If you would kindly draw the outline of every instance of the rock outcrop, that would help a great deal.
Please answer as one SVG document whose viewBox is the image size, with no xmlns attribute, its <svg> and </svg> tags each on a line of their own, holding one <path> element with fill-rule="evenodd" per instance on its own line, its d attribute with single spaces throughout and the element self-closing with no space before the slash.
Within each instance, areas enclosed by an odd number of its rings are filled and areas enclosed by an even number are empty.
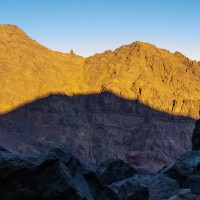
<svg viewBox="0 0 200 200">
<path fill-rule="evenodd" d="M 135 174 L 132 178 L 136 180 L 141 184 L 149 188 L 149 200 L 186 200 L 184 199 L 193 200 L 200 200 L 200 178 L 199 180 L 200 174 L 200 151 L 191 151 L 182 156 L 178 159 L 172 164 L 163 169 L 158 172 L 151 174 L 147 175 Z"/>
<path fill-rule="evenodd" d="M 121 180 L 121 182 L 114 182 L 110 185 L 104 182 L 99 183 L 97 175 L 82 164 L 67 151 L 62 149 L 56 148 L 53 149 L 47 153 L 38 157 L 27 157 L 14 154 L 1 147 L 0 148 L 0 200 L 15 200 L 19 199 L 21 200 L 30 199 L 34 200 L 38 199 L 45 200 L 45 199 L 52 200 L 60 199 L 75 200 L 114 200 L 112 199 L 121 200 L 148 200 L 148 188 L 140 184 L 136 181 L 131 181 L 127 179 Z M 123 170 L 124 176 L 129 177 L 129 170 L 127 175 L 125 170 Z M 118 176 L 117 174 L 113 174 L 112 177 Z"/>
<path fill-rule="evenodd" d="M 149 200 L 166 200 L 171 197 L 175 195 L 179 192 L 180 189 L 178 181 L 169 177 L 166 175 L 160 172 L 156 172 L 156 173 L 146 175 L 136 174 L 133 177 L 133 179 L 138 181 L 139 183 L 148 187 L 149 191 Z"/>
<path fill-rule="evenodd" d="M 46 98 L 40 99 L 35 102 L 25 105 L 18 109 L 7 114 L 0 116 L 0 143 L 12 151 L 23 153 L 36 153 L 43 152 L 54 146 L 61 146 L 70 149 L 71 152 L 84 163 L 90 167 L 95 168 L 101 163 L 109 159 L 122 159 L 130 164 L 139 171 L 144 173 L 157 171 L 172 162 L 186 152 L 192 149 L 191 138 L 195 123 L 193 119 L 172 115 L 154 110 L 144 105 L 137 101 L 126 100 L 118 97 L 110 93 L 105 92 L 100 94 L 82 95 L 71 97 L 63 95 L 52 95 Z"/>
</svg>

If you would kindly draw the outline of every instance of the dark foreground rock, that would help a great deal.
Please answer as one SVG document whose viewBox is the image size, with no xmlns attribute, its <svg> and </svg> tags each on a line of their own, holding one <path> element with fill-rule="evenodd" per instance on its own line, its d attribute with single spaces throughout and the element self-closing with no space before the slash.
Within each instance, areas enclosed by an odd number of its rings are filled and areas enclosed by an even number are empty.
<svg viewBox="0 0 200 200">
<path fill-rule="evenodd" d="M 178 194 L 168 199 L 169 200 L 200 200 L 200 196 L 195 195 L 191 193 L 191 189 L 184 189 L 180 190 Z"/>
<path fill-rule="evenodd" d="M 193 194 L 200 195 L 200 151 L 193 151 L 184 155 L 180 158 L 174 163 L 170 166 L 163 170 L 164 173 L 170 177 L 178 181 L 179 184 L 181 188 L 190 188 Z"/>
<path fill-rule="evenodd" d="M 166 200 L 172 196 L 177 194 L 180 188 L 179 187 L 178 181 L 169 177 L 162 173 L 156 173 L 154 174 L 144 175 L 138 174 L 134 175 L 134 177 L 133 178 L 139 182 L 139 183 L 148 187 L 149 191 L 149 200 Z"/>
<path fill-rule="evenodd" d="M 110 200 L 114 199 L 119 200 L 148 200 L 148 189 L 140 184 L 140 183 L 134 180 L 125 179 L 120 182 L 116 182 L 116 174 L 110 174 L 112 178 L 111 180 L 106 180 L 102 182 L 101 176 L 97 175 L 93 171 L 86 167 L 70 154 L 71 153 L 63 149 L 55 148 L 43 155 L 36 157 L 30 157 L 18 155 L 11 152 L 0 146 L 0 200 L 22 200 L 29 199 L 33 200 L 38 199 L 58 200 L 56 199 L 65 200 Z M 126 171 L 122 171 L 125 178 L 133 175 L 129 172 L 136 170 L 130 168 Z M 120 166 L 126 166 L 126 164 L 119 160 Z M 113 183 L 109 185 L 106 183 Z"/>
<path fill-rule="evenodd" d="M 106 186 L 105 191 L 107 195 L 110 199 L 118 199 L 135 200 L 139 200 L 148 199 L 149 195 L 149 193 L 148 188 L 142 185 L 137 181 L 133 179 L 129 178 L 113 184 Z"/>
<path fill-rule="evenodd" d="M 193 151 L 184 155 L 175 162 L 161 171 L 149 175 L 140 174 L 128 164 L 119 159 L 115 160 L 109 160 L 102 164 L 94 171 L 83 164 L 68 151 L 61 148 L 54 148 L 42 155 L 36 157 L 24 156 L 13 153 L 0 146 L 0 200 L 35 200 L 39 199 L 44 200 L 109 200 L 173 200 L 199 200 L 200 196 L 200 151 Z"/>
<path fill-rule="evenodd" d="M 166 199 L 175 200 L 199 200 L 200 196 L 200 151 L 192 151 L 185 154 L 174 162 L 174 163 L 159 172 L 152 174 L 147 175 L 135 174 L 132 178 L 136 180 L 142 185 L 145 185 L 149 190 L 149 200 L 168 200 Z"/>
<path fill-rule="evenodd" d="M 111 184 L 115 182 L 120 181 L 132 176 L 136 173 L 136 170 L 129 165 L 129 164 L 124 162 L 121 160 L 116 160 L 112 159 L 103 163 L 96 169 L 96 173 L 98 176 L 101 182 L 105 184 Z"/>
</svg>

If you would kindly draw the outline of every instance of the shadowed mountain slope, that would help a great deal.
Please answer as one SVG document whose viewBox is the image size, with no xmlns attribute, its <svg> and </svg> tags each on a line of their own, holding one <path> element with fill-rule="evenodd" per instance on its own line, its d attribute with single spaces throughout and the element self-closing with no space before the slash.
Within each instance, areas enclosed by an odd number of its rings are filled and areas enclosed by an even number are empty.
<svg viewBox="0 0 200 200">
<path fill-rule="evenodd" d="M 135 42 L 129 45 L 122 46 L 114 51 L 107 51 L 101 54 L 97 54 L 88 58 L 83 58 L 74 54 L 68 54 L 56 52 L 48 49 L 42 46 L 35 41 L 31 39 L 21 30 L 18 27 L 10 25 L 0 25 L 0 91 L 1 95 L 0 102 L 0 113 L 4 113 L 26 103 L 47 95 L 54 93 L 63 93 L 68 95 L 97 93 L 106 90 L 126 99 L 137 99 L 144 104 L 156 109 L 177 115 L 189 116 L 195 118 L 199 118 L 200 96 L 200 90 L 199 86 L 200 78 L 200 66 L 198 62 L 190 60 L 179 52 L 173 53 L 166 50 L 160 49 L 151 44 L 139 42 Z"/>
<path fill-rule="evenodd" d="M 36 153 L 43 152 L 54 146 L 62 146 L 68 149 L 84 163 L 94 168 L 99 164 L 110 158 L 120 158 L 129 163 L 141 172 L 149 172 L 156 171 L 161 168 L 192 148 L 191 140 L 193 131 L 195 124 L 195 120 L 186 117 L 176 116 L 155 110 L 143 104 L 136 100 L 127 100 L 116 96 L 107 92 L 98 94 L 80 95 L 71 97 L 63 95 L 51 95 L 45 98 L 39 99 L 32 103 L 27 104 L 7 114 L 0 115 L 0 144 L 13 151 L 27 153 Z"/>
</svg>

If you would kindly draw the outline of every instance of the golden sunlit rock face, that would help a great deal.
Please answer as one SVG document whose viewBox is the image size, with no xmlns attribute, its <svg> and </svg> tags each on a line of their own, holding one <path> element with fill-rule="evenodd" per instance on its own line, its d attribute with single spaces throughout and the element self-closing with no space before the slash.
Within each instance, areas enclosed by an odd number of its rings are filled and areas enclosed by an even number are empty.
<svg viewBox="0 0 200 200">
<path fill-rule="evenodd" d="M 9 25 L 0 25 L 0 90 L 1 94 L 0 101 L 0 113 L 4 113 L 14 109 L 21 105 L 52 93 L 64 93 L 68 95 L 98 93 L 106 90 L 126 99 L 137 99 L 146 105 L 158 110 L 163 111 L 177 115 L 189 116 L 195 118 L 199 118 L 200 96 L 200 67 L 199 63 L 190 60 L 179 52 L 173 53 L 163 49 L 159 49 L 155 46 L 147 43 L 135 42 L 129 45 L 122 46 L 114 51 L 107 51 L 102 54 L 97 54 L 88 58 L 84 58 L 71 53 L 70 54 L 57 52 L 47 49 L 30 38 L 21 30 L 18 27 Z"/>
<path fill-rule="evenodd" d="M 1 75 L 0 84 L 0 90 L 1 94 L 0 103 L 0 112 L 3 113 L 29 101 L 33 101 L 39 97 L 48 95 L 50 93 L 62 92 L 68 94 L 81 92 L 78 86 L 84 84 L 81 79 L 83 72 L 83 68 L 84 58 L 70 54 L 66 54 L 52 51 L 44 47 L 28 37 L 24 32 L 15 26 L 5 25 L 0 25 L 0 77 Z"/>
</svg>

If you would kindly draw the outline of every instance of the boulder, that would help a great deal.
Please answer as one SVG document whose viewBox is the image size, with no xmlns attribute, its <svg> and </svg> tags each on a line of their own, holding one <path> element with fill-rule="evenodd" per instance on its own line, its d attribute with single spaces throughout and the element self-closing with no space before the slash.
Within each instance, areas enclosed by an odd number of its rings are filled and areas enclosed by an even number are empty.
<svg viewBox="0 0 200 200">
<path fill-rule="evenodd" d="M 144 175 L 138 174 L 134 175 L 134 177 L 133 178 L 139 182 L 139 183 L 148 187 L 149 191 L 149 200 L 166 200 L 172 196 L 178 193 L 179 189 L 179 184 L 176 180 L 169 177 L 162 173 L 156 173 L 154 174 Z"/>
<path fill-rule="evenodd" d="M 175 162 L 170 166 L 164 169 L 163 172 L 170 177 L 178 181 L 181 188 L 191 188 L 192 193 L 200 195 L 200 184 L 199 186 L 200 178 L 200 151 L 192 151 L 184 155 Z"/>
<path fill-rule="evenodd" d="M 135 180 L 127 180 L 127 178 L 133 175 L 135 171 L 130 165 L 120 160 L 110 161 L 100 167 L 97 174 L 89 168 L 84 165 L 69 152 L 65 149 L 59 148 L 54 148 L 47 152 L 36 157 L 30 156 L 24 156 L 13 153 L 0 146 L 0 200 L 23 200 L 28 199 L 35 200 L 39 199 L 44 200 L 67 200 L 108 200 L 117 199 L 121 200 L 134 199 L 148 200 L 148 189 Z"/>
<path fill-rule="evenodd" d="M 114 183 L 105 187 L 105 191 L 107 196 L 109 199 L 118 200 L 147 200 L 149 197 L 149 192 L 148 188 L 142 185 L 137 181 L 132 178 L 128 178 L 119 182 Z"/>
<path fill-rule="evenodd" d="M 69 152 L 61 149 L 54 149 L 44 155 L 37 157 L 27 157 L 18 155 L 10 152 L 1 147 L 0 152 L 0 199 L 7 199 L 11 200 L 20 199 L 63 199 L 76 200 L 83 199 L 92 200 L 94 199 L 90 192 L 89 186 L 83 176 L 79 172 L 78 168 L 82 167 L 79 162 L 74 159 Z"/>
<path fill-rule="evenodd" d="M 96 169 L 96 173 L 98 176 L 101 182 L 102 183 L 106 185 L 111 184 L 115 182 L 117 182 L 132 176 L 136 173 L 138 172 L 130 165 L 121 160 L 115 159 L 111 159 L 103 163 Z"/>
<path fill-rule="evenodd" d="M 191 189 L 184 189 L 180 190 L 178 194 L 168 199 L 169 200 L 200 200 L 200 196 L 195 195 L 191 193 Z"/>
</svg>

